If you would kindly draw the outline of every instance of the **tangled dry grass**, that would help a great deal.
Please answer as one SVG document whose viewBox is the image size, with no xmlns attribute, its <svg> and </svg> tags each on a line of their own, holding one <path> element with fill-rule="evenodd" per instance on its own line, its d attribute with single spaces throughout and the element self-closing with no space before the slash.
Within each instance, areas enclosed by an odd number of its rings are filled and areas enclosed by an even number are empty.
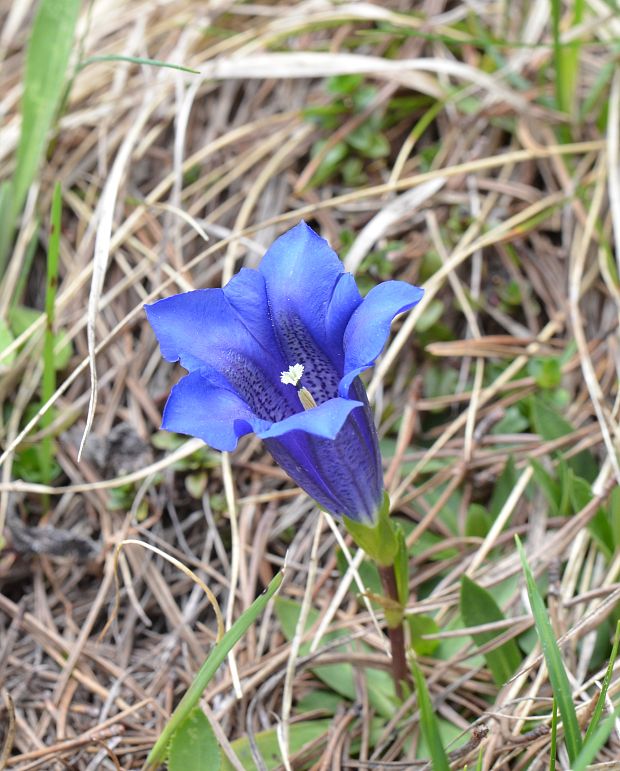
<svg viewBox="0 0 620 771">
<path fill-rule="evenodd" d="M 483 769 L 548 768 L 551 691 L 539 647 L 535 645 L 513 535 L 520 534 L 537 577 L 548 584 L 548 612 L 562 647 L 580 720 L 587 725 L 620 599 L 620 556 L 611 543 L 607 552 L 588 527 L 620 482 L 618 439 L 620 170 L 619 153 L 620 76 L 614 70 L 620 21 L 610 2 L 590 0 L 582 22 L 562 34 L 582 43 L 573 117 L 555 107 L 551 5 L 395 0 L 384 3 L 95 0 L 81 11 L 76 56 L 148 58 L 192 68 L 198 75 L 121 59 L 94 61 L 77 71 L 25 212 L 0 293 L 0 317 L 7 318 L 13 302 L 42 309 L 52 185 L 61 180 L 64 206 L 55 325 L 71 342 L 71 359 L 59 373 L 51 425 L 41 429 L 42 315 L 20 331 L 0 371 L 2 435 L 0 514 L 7 542 L 0 558 L 0 674 L 5 768 L 137 769 L 216 638 L 213 612 L 201 588 L 156 552 L 128 544 L 118 562 L 121 585 L 118 612 L 103 639 L 99 636 L 115 607 L 115 545 L 135 539 L 169 554 L 199 574 L 215 594 L 230 624 L 288 559 L 283 596 L 300 601 L 307 583 L 310 545 L 321 527 L 311 604 L 331 630 L 344 629 L 352 640 L 346 652 L 317 640 L 314 657 L 300 657 L 292 684 L 285 676 L 291 645 L 271 608 L 248 633 L 208 689 L 202 702 L 232 768 L 239 767 L 230 745 L 243 736 L 273 729 L 292 703 L 291 721 L 330 718 L 330 726 L 290 759 L 293 768 L 413 768 L 419 765 L 419 723 L 413 695 L 390 720 L 377 723 L 363 674 L 368 666 L 388 669 L 385 639 L 372 615 L 354 592 L 337 593 L 361 566 L 359 555 L 347 573 L 338 554 L 337 532 L 250 438 L 231 457 L 158 433 L 162 405 L 178 370 L 162 362 L 142 309 L 145 302 L 180 291 L 224 283 L 242 265 L 255 266 L 273 237 L 303 217 L 313 223 L 367 285 L 392 276 L 426 286 L 425 300 L 400 323 L 368 386 L 379 420 L 393 510 L 410 524 L 412 614 L 433 615 L 439 647 L 419 659 L 456 769 L 475 762 L 481 748 Z M 507 619 L 488 628 L 510 638 L 531 640 L 518 675 L 502 687 L 495 684 L 459 613 L 459 581 L 464 573 L 494 593 Z M 0 176 L 9 178 L 17 144 L 24 52 L 35 3 L 3 3 L 0 19 Z M 552 475 L 560 472 L 560 457 L 593 463 L 592 499 L 555 512 L 536 482 L 534 458 Z M 353 662 L 358 699 L 334 701 L 312 672 L 314 665 Z M 544 432 L 523 410 L 542 394 L 551 394 L 570 429 Z M 51 485 L 40 483 L 30 456 L 46 433 L 54 436 L 58 474 Z M 474 532 L 468 525 L 472 503 L 488 509 L 501 479 L 511 483 L 487 527 Z M 619 767 L 620 735 L 615 731 L 597 757 L 598 767 Z M 96 400 L 89 440 L 77 461 L 91 398 L 90 352 L 96 364 Z M 620 681 L 615 673 L 609 693 L 617 701 Z"/>
</svg>

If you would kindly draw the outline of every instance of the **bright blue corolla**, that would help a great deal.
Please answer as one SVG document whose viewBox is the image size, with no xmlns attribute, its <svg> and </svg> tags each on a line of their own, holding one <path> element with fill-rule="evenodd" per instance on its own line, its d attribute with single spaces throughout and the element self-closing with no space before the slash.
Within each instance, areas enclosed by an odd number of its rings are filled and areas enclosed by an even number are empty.
<svg viewBox="0 0 620 771">
<path fill-rule="evenodd" d="M 240 436 L 254 431 L 262 440 L 278 464 L 328 512 L 372 525 L 382 500 L 383 483 L 377 436 L 367 399 L 359 374 L 373 364 L 385 344 L 393 317 L 418 303 L 424 290 L 400 281 L 389 281 L 376 286 L 362 300 L 352 275 L 345 272 L 337 254 L 304 221 L 278 238 L 266 253 L 258 270 L 243 269 L 222 289 L 198 290 L 166 298 L 145 308 L 166 360 L 177 361 L 190 372 L 173 388 L 164 410 L 162 428 L 198 437 L 219 450 L 233 451 Z"/>
</svg>

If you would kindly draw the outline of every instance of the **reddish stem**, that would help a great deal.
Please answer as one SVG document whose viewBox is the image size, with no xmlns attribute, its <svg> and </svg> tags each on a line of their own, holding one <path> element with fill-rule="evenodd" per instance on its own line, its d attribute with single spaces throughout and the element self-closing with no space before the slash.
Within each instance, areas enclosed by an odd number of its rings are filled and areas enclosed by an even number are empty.
<svg viewBox="0 0 620 771">
<path fill-rule="evenodd" d="M 406 660 L 404 631 L 402 621 L 395 626 L 388 625 L 388 634 L 391 646 L 392 662 L 392 672 L 395 684 L 396 693 L 399 698 L 403 697 L 402 683 L 405 682 L 412 686 L 411 674 Z M 385 566 L 377 565 L 384 590 L 388 599 L 400 604 L 393 565 Z"/>
</svg>

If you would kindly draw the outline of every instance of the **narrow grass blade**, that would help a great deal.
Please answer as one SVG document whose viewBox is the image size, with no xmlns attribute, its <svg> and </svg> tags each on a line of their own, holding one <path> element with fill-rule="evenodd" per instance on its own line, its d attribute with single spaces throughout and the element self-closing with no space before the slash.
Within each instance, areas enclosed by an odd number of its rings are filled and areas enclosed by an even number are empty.
<svg viewBox="0 0 620 771">
<path fill-rule="evenodd" d="M 51 211 L 51 221 L 47 260 L 47 270 L 45 304 L 46 324 L 44 337 L 43 360 L 42 404 L 46 404 L 53 394 L 56 388 L 56 378 L 54 349 L 55 341 L 54 329 L 55 305 L 58 282 L 61 220 L 62 216 L 62 195 L 61 186 L 58 181 L 54 188 Z M 39 449 L 39 455 L 43 482 L 48 485 L 51 481 L 52 469 L 53 441 L 51 435 L 43 436 Z M 52 410 L 48 410 L 41 418 L 41 425 L 44 430 L 52 421 L 54 417 Z"/>
<path fill-rule="evenodd" d="M 562 5 L 561 0 L 551 0 L 553 42 L 556 76 L 556 98 L 559 109 L 570 115 L 573 111 L 573 107 L 576 93 L 580 48 L 578 41 L 572 41 L 569 45 L 561 42 L 561 23 Z M 584 8 L 584 0 L 574 0 L 571 26 L 576 26 L 582 22 Z"/>
<path fill-rule="evenodd" d="M 579 754 L 572 762 L 571 767 L 571 771 L 587 771 L 591 764 L 595 759 L 598 752 L 607 740 L 611 732 L 618 717 L 618 709 L 612 713 L 602 722 L 597 727 L 588 740 L 584 744 Z"/>
<path fill-rule="evenodd" d="M 450 767 L 441 738 L 436 717 L 428 690 L 422 673 L 416 661 L 411 661 L 420 713 L 420 724 L 422 733 L 430 750 L 433 771 L 449 771 Z"/>
<path fill-rule="evenodd" d="M 8 219 L 2 223 L 5 228 L 0 246 L 0 273 L 4 270 L 8 250 L 17 217 L 23 206 L 27 192 L 35 176 L 45 149 L 47 137 L 63 95 L 66 73 L 73 44 L 74 34 L 80 7 L 80 0 L 42 0 L 37 11 L 28 45 L 24 78 L 24 90 L 22 100 L 22 121 L 20 139 L 16 155 L 16 164 L 12 182 L 11 208 Z"/>
<path fill-rule="evenodd" d="M 566 746 L 571 764 L 578 755 L 582 746 L 582 740 L 568 677 L 562 660 L 562 656 L 549 620 L 548 614 L 538 589 L 533 575 L 526 560 L 525 552 L 519 538 L 515 537 L 517 547 L 525 576 L 528 595 L 538 636 L 540 640 L 554 696 L 557 702 L 562 719 Z"/>
<path fill-rule="evenodd" d="M 79 0 L 42 0 L 34 22 L 28 48 L 22 104 L 22 128 L 17 152 L 15 173 L 13 179 L 14 209 L 21 210 L 28 189 L 33 179 L 44 150 L 46 138 L 62 96 L 67 68 L 72 48 L 74 35 L 80 4 Z"/>
<path fill-rule="evenodd" d="M 168 749 L 169 742 L 172 736 L 198 703 L 204 690 L 230 651 L 264 610 L 268 602 L 278 590 L 282 582 L 284 573 L 280 572 L 276 575 L 267 588 L 238 619 L 213 649 L 207 658 L 165 727 L 147 759 L 144 769 L 152 769 L 163 763 Z"/>
<path fill-rule="evenodd" d="M 137 64 L 141 64 L 163 68 L 173 69 L 191 74 L 200 74 L 199 71 L 188 67 L 159 60 L 140 57 L 127 56 L 115 54 L 116 55 L 107 55 L 93 56 L 86 59 L 81 62 L 79 69 L 83 69 L 90 64 L 100 62 L 110 62 L 123 61 Z"/>
<path fill-rule="evenodd" d="M 617 657 L 620 640 L 620 620 L 617 624 L 611 653 L 606 672 L 598 699 L 589 725 L 584 738 L 584 744 L 588 744 L 598 727 L 604 707 L 608 689 L 610 684 L 614 665 Z"/>
<path fill-rule="evenodd" d="M 555 771 L 556 766 L 557 748 L 557 703 L 554 698 L 553 702 L 550 743 L 550 754 L 549 771 Z"/>
</svg>

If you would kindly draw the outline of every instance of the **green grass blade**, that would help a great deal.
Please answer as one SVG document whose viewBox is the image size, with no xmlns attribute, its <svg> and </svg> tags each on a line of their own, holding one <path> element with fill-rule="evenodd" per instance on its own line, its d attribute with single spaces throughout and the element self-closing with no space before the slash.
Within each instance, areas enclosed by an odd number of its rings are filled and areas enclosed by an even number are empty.
<svg viewBox="0 0 620 771">
<path fill-rule="evenodd" d="M 34 22 L 28 47 L 22 104 L 22 127 L 16 159 L 16 167 L 13 179 L 14 210 L 21 210 L 27 191 L 34 177 L 44 150 L 47 136 L 63 93 L 66 72 L 70 57 L 80 4 L 79 0 L 42 0 Z"/>
<path fill-rule="evenodd" d="M 238 619 L 215 646 L 200 669 L 195 678 L 172 715 L 150 753 L 145 764 L 145 769 L 155 768 L 159 764 L 163 763 L 171 737 L 198 703 L 204 690 L 230 651 L 264 610 L 269 600 L 278 591 L 283 579 L 283 573 L 279 572 L 272 580 L 267 588 Z"/>
<path fill-rule="evenodd" d="M 568 114 L 572 114 L 575 101 L 579 63 L 580 46 L 577 40 L 567 44 L 561 42 L 561 31 L 560 27 L 562 8 L 561 0 L 551 0 L 552 26 L 556 82 L 556 98 L 558 108 Z M 582 21 L 584 9 L 584 0 L 574 0 L 571 26 L 578 26 Z"/>
<path fill-rule="evenodd" d="M 517 547 L 525 576 L 528 595 L 538 636 L 540 640 L 554 696 L 557 702 L 563 723 L 565 742 L 571 764 L 582 749 L 582 739 L 580 731 L 570 685 L 563 663 L 561 653 L 549 620 L 548 614 L 530 568 L 527 562 L 524 550 L 519 538 L 515 537 Z"/>
<path fill-rule="evenodd" d="M 550 754 L 549 771 L 555 771 L 556 766 L 557 748 L 557 703 L 554 698 L 553 702 L 550 745 Z"/>
<path fill-rule="evenodd" d="M 584 744 L 588 744 L 596 730 L 601 718 L 605 703 L 605 701 L 613 672 L 613 668 L 617 657 L 620 640 L 620 619 L 617 624 L 611 653 L 606 672 L 598 699 L 589 725 L 584 738 Z"/>
<path fill-rule="evenodd" d="M 51 221 L 47 260 L 47 270 L 45 304 L 46 324 L 44 337 L 43 360 L 42 403 L 46 404 L 53 394 L 56 388 L 56 377 L 54 347 L 55 343 L 54 327 L 56 294 L 58 285 L 59 258 L 62 209 L 62 193 L 61 186 L 58 181 L 54 188 L 51 211 Z M 44 483 L 49 484 L 52 476 L 53 442 L 51 435 L 43 436 L 39 449 L 42 477 Z M 52 410 L 48 410 L 41 418 L 41 426 L 44 430 L 52 421 L 54 416 Z"/>
<path fill-rule="evenodd" d="M 110 62 L 123 61 L 137 64 L 141 64 L 163 68 L 171 69 L 192 74 L 200 74 L 198 70 L 183 66 L 159 60 L 141 57 L 126 56 L 117 54 L 115 55 L 103 55 L 90 57 L 82 61 L 79 68 L 81 70 L 90 64 L 101 62 Z"/>
<path fill-rule="evenodd" d="M 416 662 L 412 659 L 411 664 L 414 677 L 420 715 L 420 725 L 422 734 L 429 748 L 432 762 L 433 771 L 449 771 L 450 767 L 441 738 L 437 721 L 430 696 L 422 673 Z"/>
<path fill-rule="evenodd" d="M 63 95 L 66 73 L 73 44 L 74 34 L 80 6 L 80 0 L 42 0 L 37 11 L 28 45 L 25 67 L 21 133 L 16 155 L 16 164 L 12 182 L 11 207 L 7 221 L 2 223 L 7 229 L 3 234 L 0 253 L 0 272 L 3 271 L 16 220 L 23 206 L 27 192 L 35 176 L 45 149 L 47 137 Z"/>
<path fill-rule="evenodd" d="M 598 752 L 607 740 L 611 732 L 618 717 L 618 709 L 612 713 L 602 722 L 598 725 L 596 729 L 590 737 L 584 744 L 579 754 L 572 762 L 571 767 L 571 771 L 587 771 L 591 764 L 595 759 Z"/>
</svg>

